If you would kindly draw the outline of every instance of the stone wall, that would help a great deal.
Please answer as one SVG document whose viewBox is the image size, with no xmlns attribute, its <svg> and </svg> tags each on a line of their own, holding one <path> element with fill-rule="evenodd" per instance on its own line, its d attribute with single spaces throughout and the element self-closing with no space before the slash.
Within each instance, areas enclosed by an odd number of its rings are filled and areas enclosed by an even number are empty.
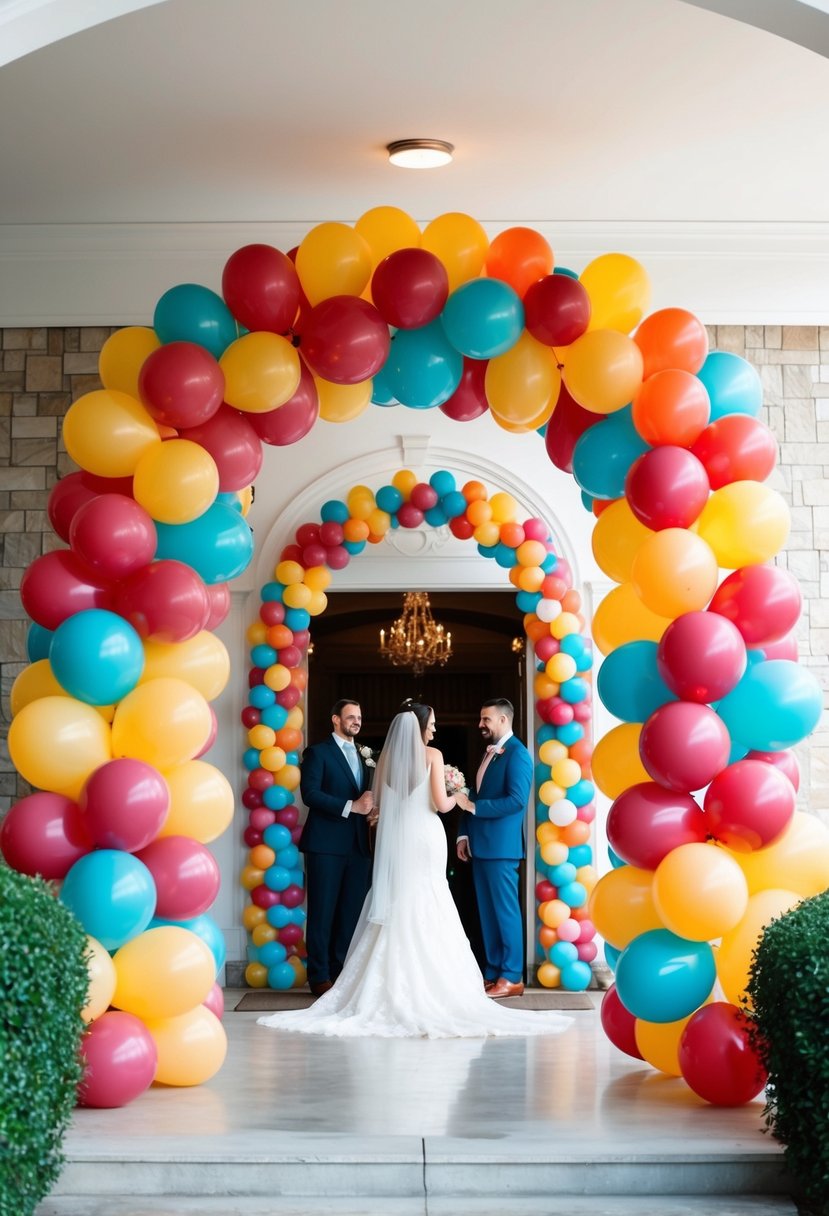
<svg viewBox="0 0 829 1216">
<path fill-rule="evenodd" d="M 62 544 L 50 530 L 46 509 L 48 494 L 56 480 L 74 467 L 62 447 L 59 422 L 72 400 L 98 386 L 97 355 L 111 328 L 4 329 L 0 349 L 0 676 L 2 741 L 0 745 L 0 813 L 28 789 L 12 770 L 5 743 L 9 719 L 9 693 L 14 679 L 26 663 L 25 642 L 27 627 L 17 592 L 25 568 L 38 555 Z M 710 328 L 711 347 L 743 355 L 758 369 L 764 385 L 765 417 L 780 443 L 780 465 L 772 480 L 792 505 L 792 533 L 781 561 L 800 579 L 805 600 L 799 635 L 801 662 L 814 670 L 829 700 L 829 392 L 829 327 L 721 326 Z M 800 804 L 829 819 L 829 721 L 826 714 L 820 728 L 800 750 L 803 779 Z"/>
</svg>

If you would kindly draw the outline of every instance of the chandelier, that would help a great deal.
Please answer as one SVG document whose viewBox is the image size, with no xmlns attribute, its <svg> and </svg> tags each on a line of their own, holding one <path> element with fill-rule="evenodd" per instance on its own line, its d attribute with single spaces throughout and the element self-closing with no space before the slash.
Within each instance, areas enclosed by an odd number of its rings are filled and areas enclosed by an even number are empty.
<svg viewBox="0 0 829 1216">
<path fill-rule="evenodd" d="M 426 667 L 445 664 L 451 656 L 451 634 L 434 621 L 427 592 L 405 592 L 402 615 L 390 626 L 387 639 L 385 629 L 381 629 L 379 653 L 395 666 L 411 667 L 415 675 L 420 675 Z"/>
</svg>

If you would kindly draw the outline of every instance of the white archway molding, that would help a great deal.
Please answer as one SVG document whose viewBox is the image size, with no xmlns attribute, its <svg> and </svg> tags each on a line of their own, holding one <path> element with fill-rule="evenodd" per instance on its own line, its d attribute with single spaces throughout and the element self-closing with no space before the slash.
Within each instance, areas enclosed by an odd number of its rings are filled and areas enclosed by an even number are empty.
<svg viewBox="0 0 829 1216">
<path fill-rule="evenodd" d="M 166 2 L 166 0 L 0 0 L 0 66 L 13 61 L 41 48 L 87 29 L 131 12 Z"/>
</svg>

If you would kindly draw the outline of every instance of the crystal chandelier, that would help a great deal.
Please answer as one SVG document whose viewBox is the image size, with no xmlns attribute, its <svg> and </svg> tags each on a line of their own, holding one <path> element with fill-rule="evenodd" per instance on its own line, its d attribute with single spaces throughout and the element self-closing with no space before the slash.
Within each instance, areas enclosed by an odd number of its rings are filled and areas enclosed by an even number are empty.
<svg viewBox="0 0 829 1216">
<path fill-rule="evenodd" d="M 402 615 L 390 626 L 387 639 L 385 629 L 380 629 L 380 645 L 379 652 L 395 666 L 411 667 L 415 675 L 420 675 L 426 667 L 445 664 L 451 656 L 451 634 L 434 621 L 427 592 L 405 592 Z"/>
</svg>

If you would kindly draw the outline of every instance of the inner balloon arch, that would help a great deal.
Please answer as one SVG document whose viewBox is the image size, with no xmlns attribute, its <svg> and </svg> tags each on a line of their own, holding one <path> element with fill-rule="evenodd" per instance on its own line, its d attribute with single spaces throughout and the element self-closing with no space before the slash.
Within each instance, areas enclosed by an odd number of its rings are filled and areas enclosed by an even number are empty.
<svg viewBox="0 0 829 1216">
<path fill-rule="evenodd" d="M 197 1084 L 221 1065 L 225 1043 L 212 986 L 224 947 L 207 912 L 219 885 L 208 845 L 229 825 L 234 806 L 227 779 L 202 757 L 215 735 L 212 701 L 230 676 L 227 652 L 213 631 L 229 611 L 229 585 L 251 562 L 254 540 L 245 518 L 266 445 L 288 449 L 321 420 L 344 424 L 369 408 L 438 409 L 465 427 L 486 412 L 505 433 L 538 433 L 553 464 L 574 476 L 595 522 L 592 548 L 600 569 L 616 584 L 592 617 L 593 641 L 605 657 L 597 690 L 617 725 L 591 749 L 585 726 L 592 688 L 578 596 L 541 520 L 518 518 L 510 495 L 437 468 L 423 482 L 404 468 L 385 485 L 347 487 L 288 537 L 248 636 L 252 651 L 246 763 L 252 983 L 299 983 L 302 934 L 293 795 L 302 728 L 303 656 L 331 575 L 392 528 L 447 527 L 503 568 L 514 587 L 536 663 L 539 981 L 577 988 L 587 982 L 594 926 L 605 939 L 618 978 L 603 1007 L 605 1029 L 618 1046 L 664 1067 L 666 1056 L 651 1044 L 701 1018 L 717 981 L 738 1012 L 750 949 L 777 894 L 773 914 L 829 883 L 829 849 L 820 824 L 794 812 L 795 765 L 789 749 L 813 731 L 822 709 L 818 683 L 798 664 L 793 632 L 802 606 L 796 579 L 772 563 L 789 535 L 789 507 L 766 482 L 776 463 L 776 441 L 761 420 L 761 380 L 744 358 L 710 350 L 703 323 L 680 307 L 648 313 L 650 288 L 644 267 L 625 254 L 603 254 L 577 274 L 555 263 L 547 238 L 530 228 L 510 228 L 491 239 L 471 216 L 448 212 L 422 228 L 397 208 L 377 206 L 352 225 L 319 223 L 290 254 L 252 244 L 229 256 L 220 294 L 197 284 L 178 284 L 159 299 L 151 326 L 117 330 L 100 353 L 101 388 L 72 403 L 62 426 L 66 450 L 79 467 L 49 494 L 51 526 L 68 547 L 36 558 L 21 582 L 31 661 L 13 688 L 9 749 L 16 768 L 39 791 L 8 812 L 0 841 L 11 866 L 64 882 L 60 894 L 90 934 L 92 999 L 85 1042 L 100 1077 L 116 1071 L 118 1034 L 156 1063 L 146 1074 L 168 1084 Z M 611 799 L 613 870 L 595 885 L 588 856 L 593 783 Z M 132 1015 L 115 1034 L 113 1010 Z"/>
</svg>

